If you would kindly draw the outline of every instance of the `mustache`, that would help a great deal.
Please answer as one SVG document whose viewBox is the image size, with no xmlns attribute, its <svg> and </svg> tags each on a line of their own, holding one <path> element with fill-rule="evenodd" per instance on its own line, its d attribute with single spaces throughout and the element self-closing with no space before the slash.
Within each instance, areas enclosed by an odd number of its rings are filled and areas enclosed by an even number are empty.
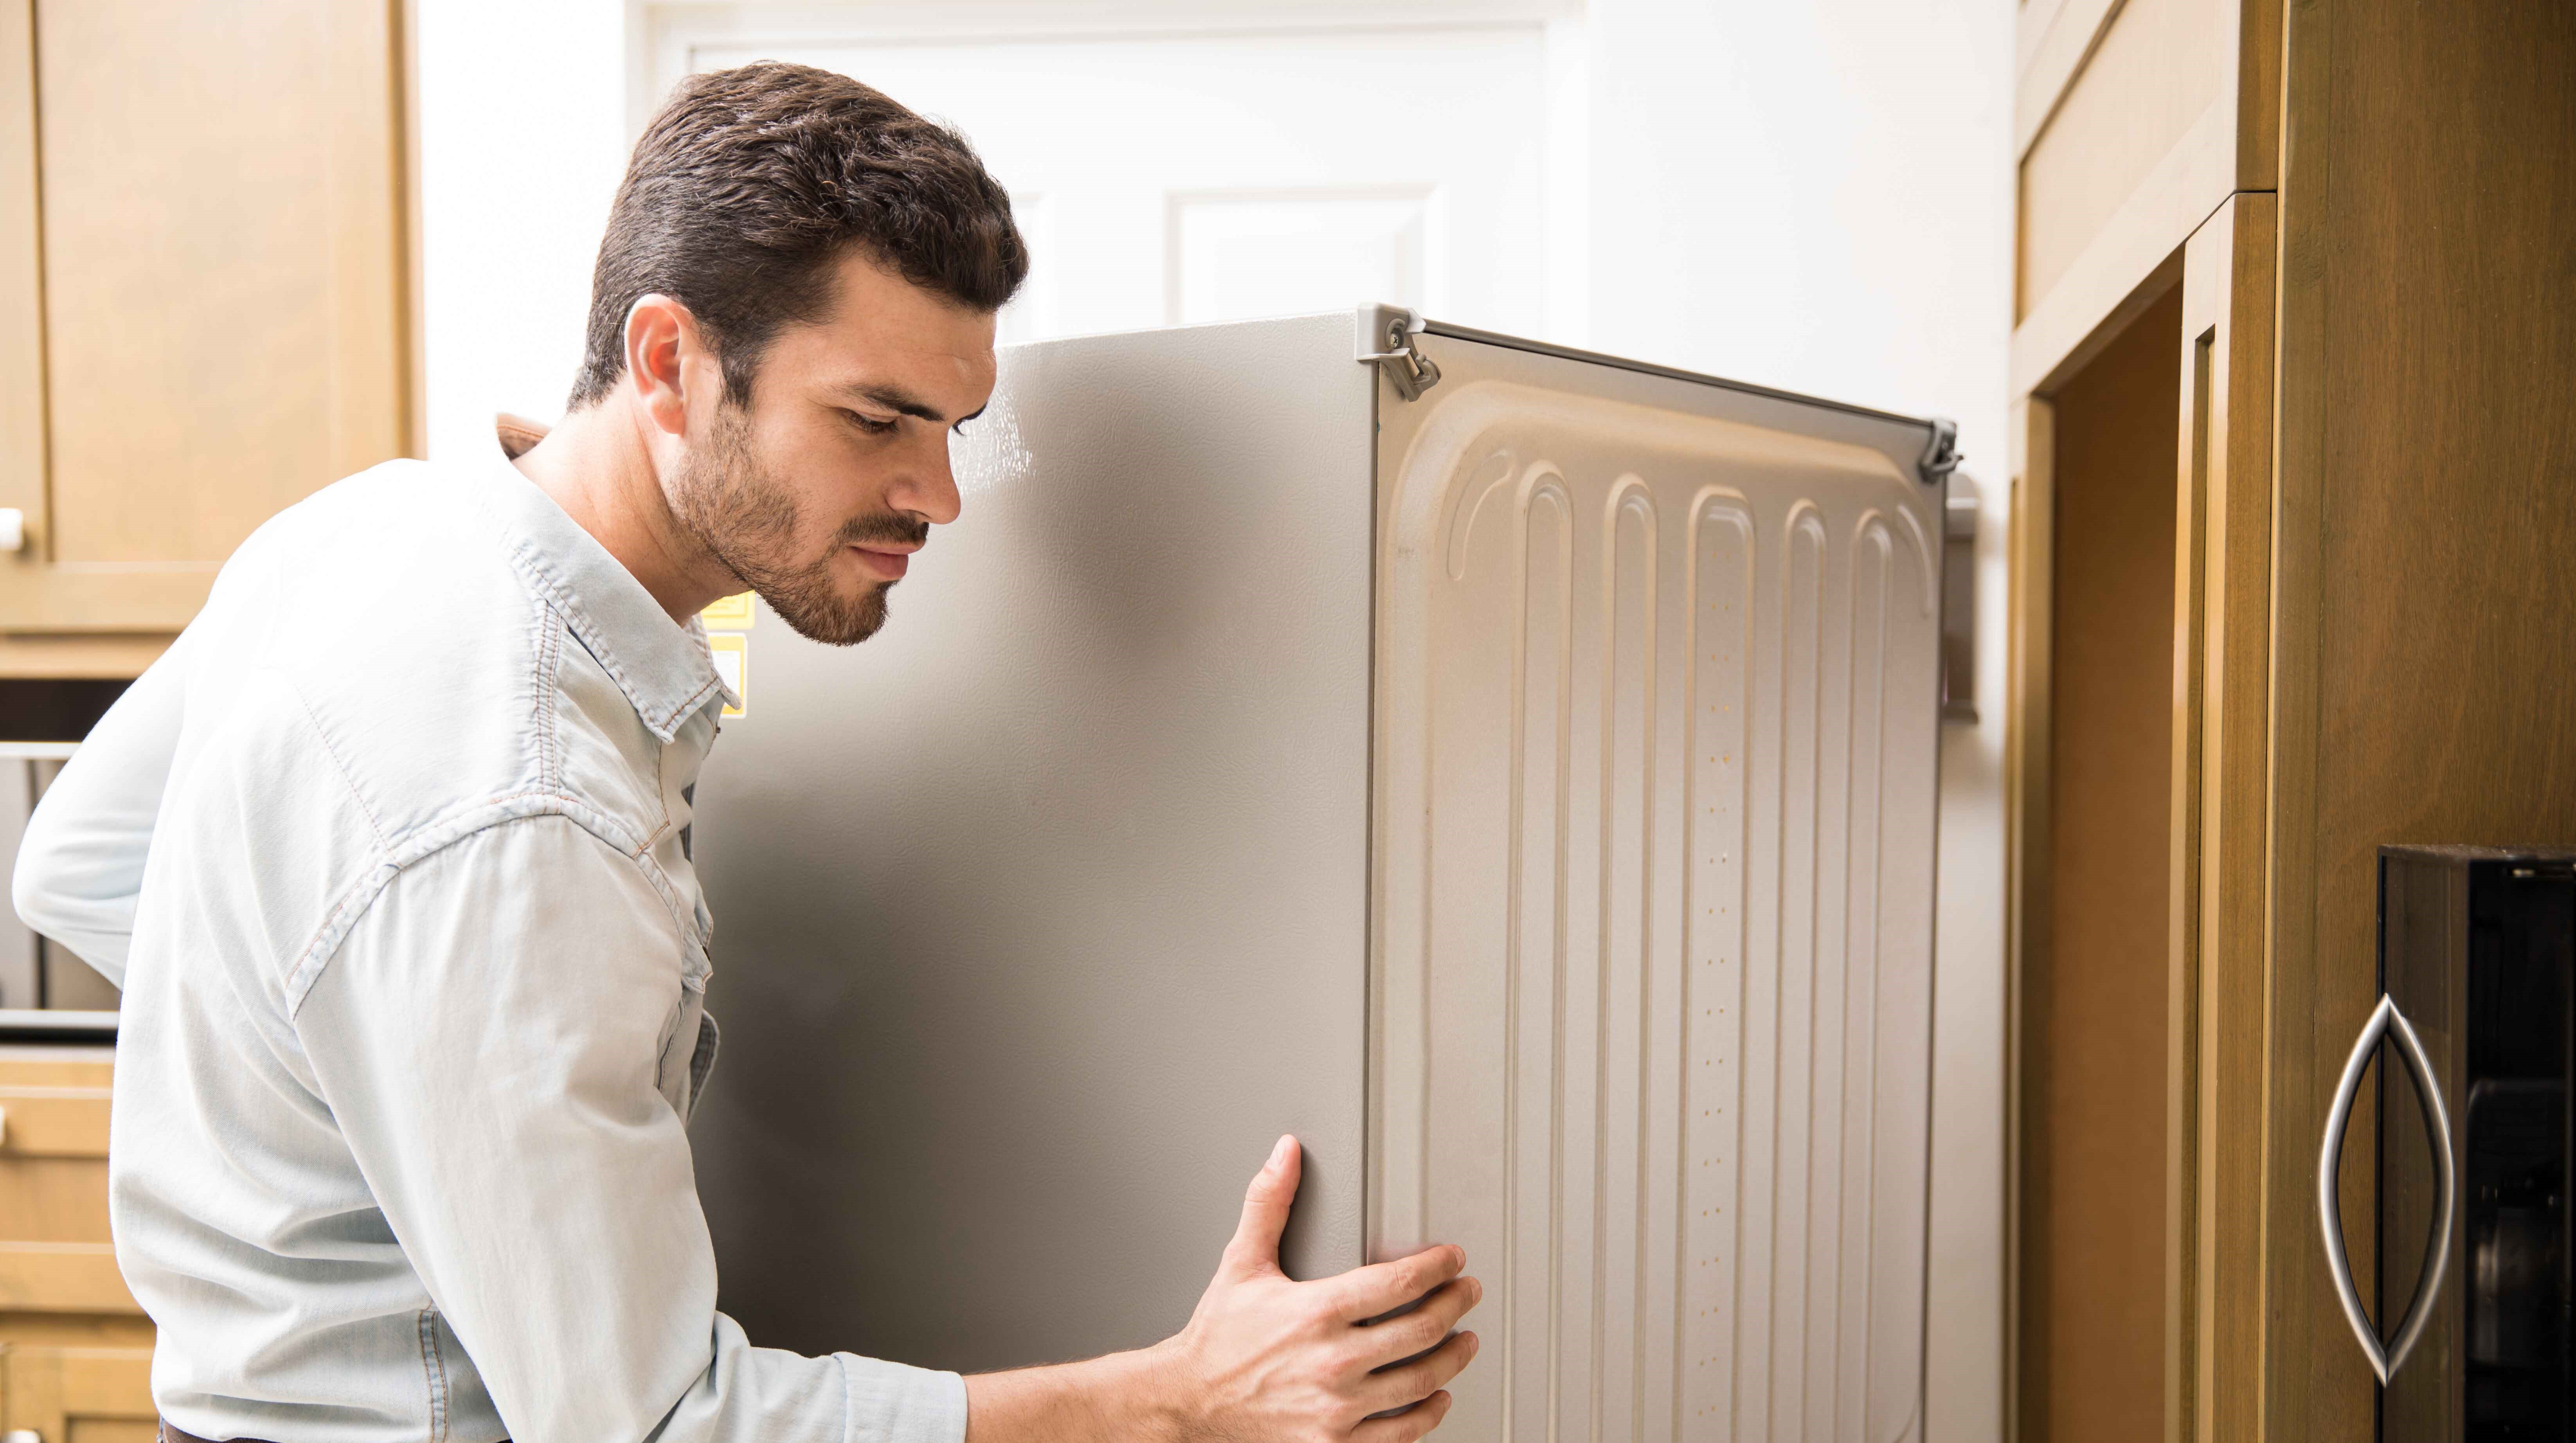
<svg viewBox="0 0 2576 1443">
<path fill-rule="evenodd" d="M 928 522 L 888 512 L 855 518 L 844 524 L 835 536 L 835 548 L 851 545 L 865 546 L 871 543 L 897 545 L 917 548 L 926 544 L 930 529 Z"/>
</svg>

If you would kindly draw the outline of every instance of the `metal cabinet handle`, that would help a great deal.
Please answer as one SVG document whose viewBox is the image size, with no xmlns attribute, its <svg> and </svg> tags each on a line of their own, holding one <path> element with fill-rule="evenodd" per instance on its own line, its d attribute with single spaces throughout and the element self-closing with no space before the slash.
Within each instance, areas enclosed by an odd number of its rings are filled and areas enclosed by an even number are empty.
<svg viewBox="0 0 2576 1443">
<path fill-rule="evenodd" d="M 2445 1274 L 2456 1199 L 2456 1178 L 2449 1124 L 2434 1071 L 2416 1033 L 2392 997 L 2383 995 L 2354 1045 L 2327 1117 L 2318 1171 L 2319 1209 L 2327 1260 L 2346 1318 L 2381 1384 L 2385 1386 L 2407 1357 L 2430 1319 Z M 2384 1349 L 2359 1297 L 2342 1235 L 2337 1179 L 2342 1140 L 2364 1071 L 2380 1042 L 2393 1028 L 2406 1069 L 2412 1074 L 2437 1163 L 2439 1207 L 2420 1284 L 2390 1346 Z"/>
</svg>

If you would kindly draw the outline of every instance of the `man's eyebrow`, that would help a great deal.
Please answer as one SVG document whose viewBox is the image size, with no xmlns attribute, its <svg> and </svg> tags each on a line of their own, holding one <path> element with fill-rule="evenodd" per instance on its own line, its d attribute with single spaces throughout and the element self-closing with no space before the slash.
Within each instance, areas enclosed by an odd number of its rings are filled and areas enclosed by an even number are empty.
<svg viewBox="0 0 2576 1443">
<path fill-rule="evenodd" d="M 915 417 L 939 425 L 952 424 L 939 411 L 923 402 L 901 387 L 892 385 L 854 383 L 840 388 L 843 394 L 863 399 L 901 414 Z M 961 425 L 983 414 L 983 407 L 958 419 L 953 424 Z"/>
</svg>

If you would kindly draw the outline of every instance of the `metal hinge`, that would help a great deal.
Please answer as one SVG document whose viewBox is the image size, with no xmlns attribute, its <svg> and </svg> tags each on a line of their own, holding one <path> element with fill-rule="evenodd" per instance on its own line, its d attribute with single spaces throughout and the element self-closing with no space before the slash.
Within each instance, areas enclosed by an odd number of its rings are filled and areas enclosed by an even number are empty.
<svg viewBox="0 0 2576 1443">
<path fill-rule="evenodd" d="M 1964 454 L 1957 449 L 1957 427 L 1955 421 L 1934 416 L 1929 422 L 1932 429 L 1924 451 L 1918 462 L 1918 476 L 1927 485 L 1939 484 L 1958 466 Z"/>
<path fill-rule="evenodd" d="M 1362 307 L 1357 312 L 1356 360 L 1378 365 L 1403 399 L 1411 402 L 1440 381 L 1439 367 L 1420 351 L 1413 338 L 1423 330 L 1426 322 L 1411 310 L 1381 304 Z"/>
<path fill-rule="evenodd" d="M 1943 601 L 1941 619 L 1941 713 L 1943 720 L 1975 724 L 1979 719 L 1976 695 L 1977 586 L 1976 545 L 1981 508 L 1978 484 L 1965 473 L 1951 475 L 1944 498 L 1943 535 Z"/>
</svg>

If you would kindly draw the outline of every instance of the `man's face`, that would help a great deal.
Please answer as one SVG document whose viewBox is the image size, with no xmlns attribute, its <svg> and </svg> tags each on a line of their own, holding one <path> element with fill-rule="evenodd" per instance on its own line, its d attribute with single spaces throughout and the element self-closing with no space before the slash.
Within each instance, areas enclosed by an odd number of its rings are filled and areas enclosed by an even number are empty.
<svg viewBox="0 0 2576 1443">
<path fill-rule="evenodd" d="M 812 639 L 841 646 L 864 640 L 885 624 L 888 592 L 935 525 L 953 521 L 961 508 L 947 452 L 954 428 L 983 409 L 995 385 L 993 315 L 952 303 L 855 253 L 839 262 L 835 303 L 822 320 L 779 330 L 763 354 L 748 409 L 722 396 L 690 405 L 688 451 L 664 487 L 680 525 L 794 629 Z"/>
</svg>

